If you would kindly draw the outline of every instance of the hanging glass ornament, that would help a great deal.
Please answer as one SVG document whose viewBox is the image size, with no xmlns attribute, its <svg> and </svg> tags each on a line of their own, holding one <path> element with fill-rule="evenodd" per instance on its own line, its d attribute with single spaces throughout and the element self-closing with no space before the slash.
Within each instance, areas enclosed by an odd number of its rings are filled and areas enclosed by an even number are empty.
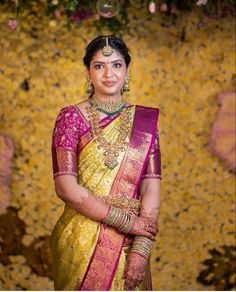
<svg viewBox="0 0 236 292">
<path fill-rule="evenodd" d="M 119 13 L 120 5 L 119 0 L 98 0 L 96 6 L 98 12 L 100 16 L 107 18 L 110 18 L 114 16 Z"/>
</svg>

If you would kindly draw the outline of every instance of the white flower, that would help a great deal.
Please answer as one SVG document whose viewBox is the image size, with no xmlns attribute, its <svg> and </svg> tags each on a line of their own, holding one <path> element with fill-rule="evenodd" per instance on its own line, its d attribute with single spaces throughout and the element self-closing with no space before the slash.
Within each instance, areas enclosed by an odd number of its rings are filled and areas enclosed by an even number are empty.
<svg viewBox="0 0 236 292">
<path fill-rule="evenodd" d="M 207 4 L 207 0 L 198 0 L 196 4 L 197 6 L 206 5 Z"/>
</svg>

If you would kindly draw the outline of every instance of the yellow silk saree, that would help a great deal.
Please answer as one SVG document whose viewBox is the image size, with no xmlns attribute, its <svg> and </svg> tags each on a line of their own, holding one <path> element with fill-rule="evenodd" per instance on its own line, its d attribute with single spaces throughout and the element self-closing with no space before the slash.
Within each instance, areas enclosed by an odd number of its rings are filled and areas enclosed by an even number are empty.
<svg viewBox="0 0 236 292">
<path fill-rule="evenodd" d="M 67 135 L 68 133 L 78 140 L 76 147 L 70 144 L 66 145 L 53 144 L 52 150 L 53 154 L 54 172 L 58 175 L 69 174 L 77 176 L 78 183 L 90 190 L 93 194 L 102 198 L 114 206 L 138 210 L 138 189 L 145 167 L 149 163 L 148 159 L 155 139 L 159 109 L 131 105 L 130 110 L 132 121 L 132 127 L 127 138 L 127 146 L 124 152 L 120 152 L 118 159 L 118 165 L 113 169 L 108 169 L 104 163 L 105 159 L 102 149 L 98 149 L 98 145 L 86 124 L 78 129 L 79 133 L 79 138 L 72 134 L 65 125 L 67 121 L 70 128 L 78 113 L 74 107 L 69 114 L 65 111 L 61 113 L 54 131 L 58 134 L 65 129 L 63 141 L 70 139 Z M 133 237 L 122 234 L 113 228 L 85 217 L 66 205 L 64 211 L 53 230 L 51 238 L 51 244 L 55 290 L 124 290 L 123 274 L 129 250 L 132 245 Z M 101 121 L 104 135 L 108 141 L 115 141 L 119 133 L 120 116 L 118 115 L 114 118 L 107 118 Z M 151 283 L 150 272 L 148 267 L 145 279 L 135 290 L 151 290 Z M 77 162 L 77 169 L 73 166 Z M 151 173 L 155 176 L 159 174 Z"/>
</svg>

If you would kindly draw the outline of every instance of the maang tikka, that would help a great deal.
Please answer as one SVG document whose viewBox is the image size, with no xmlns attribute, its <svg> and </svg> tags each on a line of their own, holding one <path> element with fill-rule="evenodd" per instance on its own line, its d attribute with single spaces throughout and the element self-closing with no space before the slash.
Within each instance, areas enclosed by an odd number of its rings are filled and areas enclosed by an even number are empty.
<svg viewBox="0 0 236 292">
<path fill-rule="evenodd" d="M 101 52 L 104 56 L 108 56 L 112 55 L 112 54 L 114 51 L 114 49 L 110 46 L 108 41 L 109 41 L 108 37 L 105 38 L 106 42 L 106 45 L 102 48 Z"/>
</svg>

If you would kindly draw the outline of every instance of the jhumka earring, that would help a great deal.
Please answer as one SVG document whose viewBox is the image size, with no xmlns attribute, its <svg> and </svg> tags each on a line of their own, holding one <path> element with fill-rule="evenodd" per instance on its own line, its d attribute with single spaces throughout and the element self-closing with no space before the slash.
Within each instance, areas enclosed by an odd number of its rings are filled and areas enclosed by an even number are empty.
<svg viewBox="0 0 236 292">
<path fill-rule="evenodd" d="M 91 95 L 94 91 L 93 85 L 91 81 L 88 79 L 87 80 L 85 92 L 87 95 Z"/>
<path fill-rule="evenodd" d="M 130 80 L 129 76 L 127 76 L 123 87 L 123 92 L 129 92 L 130 90 L 130 82 L 129 84 Z"/>
</svg>

